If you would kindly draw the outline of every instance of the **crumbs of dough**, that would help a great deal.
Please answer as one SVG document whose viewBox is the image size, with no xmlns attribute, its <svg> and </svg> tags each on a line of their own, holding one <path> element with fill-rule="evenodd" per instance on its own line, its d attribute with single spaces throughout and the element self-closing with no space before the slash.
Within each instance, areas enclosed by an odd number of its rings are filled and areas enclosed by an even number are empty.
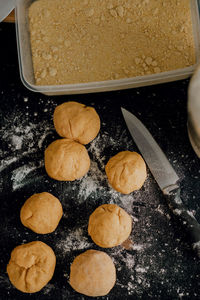
<svg viewBox="0 0 200 300">
<path fill-rule="evenodd" d="M 56 85 L 128 78 L 169 71 L 190 66 L 195 63 L 195 49 L 191 16 L 190 1 L 186 0 L 169 1 L 159 0 L 108 0 L 88 0 L 84 1 L 76 0 L 37 0 L 29 8 L 29 22 L 33 62 L 36 85 Z"/>
</svg>

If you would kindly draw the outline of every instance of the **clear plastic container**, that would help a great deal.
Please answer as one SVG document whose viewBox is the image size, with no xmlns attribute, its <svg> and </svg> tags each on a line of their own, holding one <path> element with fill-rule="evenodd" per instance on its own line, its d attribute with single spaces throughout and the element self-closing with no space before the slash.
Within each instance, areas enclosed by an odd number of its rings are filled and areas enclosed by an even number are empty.
<svg viewBox="0 0 200 300">
<path fill-rule="evenodd" d="M 187 124 L 189 137 L 191 144 L 198 157 L 200 158 L 200 64 L 195 71 L 190 81 L 190 82 L 188 90 L 188 103 L 187 107 L 188 113 L 188 120 Z"/>
<path fill-rule="evenodd" d="M 16 31 L 18 54 L 20 73 L 21 80 L 26 87 L 32 91 L 42 93 L 46 95 L 57 95 L 74 94 L 87 93 L 117 90 L 138 87 L 173 81 L 187 78 L 192 75 L 199 62 L 200 52 L 200 30 L 199 13 L 198 0 L 191 0 L 191 10 L 193 26 L 193 30 L 196 53 L 196 64 L 185 68 L 155 74 L 122 79 L 93 82 L 72 84 L 40 86 L 35 84 L 30 41 L 28 19 L 28 8 L 34 0 L 16 0 L 15 19 L 16 17 Z"/>
</svg>

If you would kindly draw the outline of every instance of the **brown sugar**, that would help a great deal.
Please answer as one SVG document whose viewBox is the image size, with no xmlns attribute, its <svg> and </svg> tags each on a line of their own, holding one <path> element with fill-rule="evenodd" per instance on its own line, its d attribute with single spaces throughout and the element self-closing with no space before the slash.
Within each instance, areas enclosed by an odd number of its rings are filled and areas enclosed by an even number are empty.
<svg viewBox="0 0 200 300">
<path fill-rule="evenodd" d="M 29 9 L 30 33 L 35 80 L 37 85 L 55 85 L 119 79 L 163 72 L 187 67 L 195 64 L 195 50 L 190 5 L 191 1 L 187 0 L 84 0 L 39 0 L 34 2 Z"/>
</svg>

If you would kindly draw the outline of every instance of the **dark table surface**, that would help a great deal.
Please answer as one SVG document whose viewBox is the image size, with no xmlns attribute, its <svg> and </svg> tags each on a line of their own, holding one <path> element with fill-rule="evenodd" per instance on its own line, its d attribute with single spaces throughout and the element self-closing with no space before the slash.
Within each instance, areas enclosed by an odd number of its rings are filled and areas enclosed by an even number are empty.
<svg viewBox="0 0 200 300">
<path fill-rule="evenodd" d="M 121 106 L 133 112 L 145 124 L 157 141 L 176 170 L 181 180 L 181 198 L 200 223 L 200 163 L 189 142 L 187 130 L 187 99 L 188 79 L 176 82 L 134 89 L 104 93 L 53 97 L 34 93 L 26 89 L 21 82 L 19 75 L 14 24 L 0 23 L 0 30 L 0 156 L 0 293 L 0 299 L 85 299 L 88 298 L 73 291 L 68 282 L 71 263 L 75 256 L 90 248 L 105 251 L 111 256 L 115 264 L 117 272 L 116 284 L 109 294 L 101 299 L 183 299 L 200 299 L 200 262 L 193 253 L 189 239 L 181 224 L 173 218 L 162 194 L 149 171 L 147 179 L 142 189 L 127 196 L 116 192 L 108 185 L 105 175 L 104 167 L 109 158 L 118 152 L 124 150 L 138 151 L 128 132 L 120 111 Z M 54 109 L 57 105 L 70 100 L 79 102 L 95 107 L 101 119 L 101 129 L 97 138 L 87 146 L 91 160 L 91 169 L 85 177 L 75 182 L 57 182 L 47 176 L 43 163 L 44 150 L 50 142 L 58 138 L 53 126 L 52 119 Z M 6 272 L 6 268 L 12 249 L 18 245 L 39 239 L 51 246 L 57 256 L 57 263 L 53 279 L 37 294 L 23 294 L 11 285 Z M 120 246 L 110 249 L 102 249 L 95 245 L 87 234 L 87 224 L 89 216 L 94 209 L 104 203 L 117 203 L 133 216 L 133 229 L 128 248 Z M 30 231 L 21 224 L 19 217 L 20 208 L 30 195 L 44 191 L 50 192 L 59 198 L 63 206 L 64 216 L 55 232 L 47 235 L 39 235 Z"/>
</svg>

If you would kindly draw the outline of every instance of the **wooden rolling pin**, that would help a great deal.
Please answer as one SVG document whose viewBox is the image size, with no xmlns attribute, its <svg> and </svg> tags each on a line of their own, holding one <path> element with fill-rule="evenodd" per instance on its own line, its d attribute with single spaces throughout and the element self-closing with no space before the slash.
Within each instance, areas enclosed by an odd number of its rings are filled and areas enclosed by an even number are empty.
<svg viewBox="0 0 200 300">
<path fill-rule="evenodd" d="M 14 23 L 15 21 L 15 14 L 14 9 L 3 21 L 3 22 Z"/>
</svg>

